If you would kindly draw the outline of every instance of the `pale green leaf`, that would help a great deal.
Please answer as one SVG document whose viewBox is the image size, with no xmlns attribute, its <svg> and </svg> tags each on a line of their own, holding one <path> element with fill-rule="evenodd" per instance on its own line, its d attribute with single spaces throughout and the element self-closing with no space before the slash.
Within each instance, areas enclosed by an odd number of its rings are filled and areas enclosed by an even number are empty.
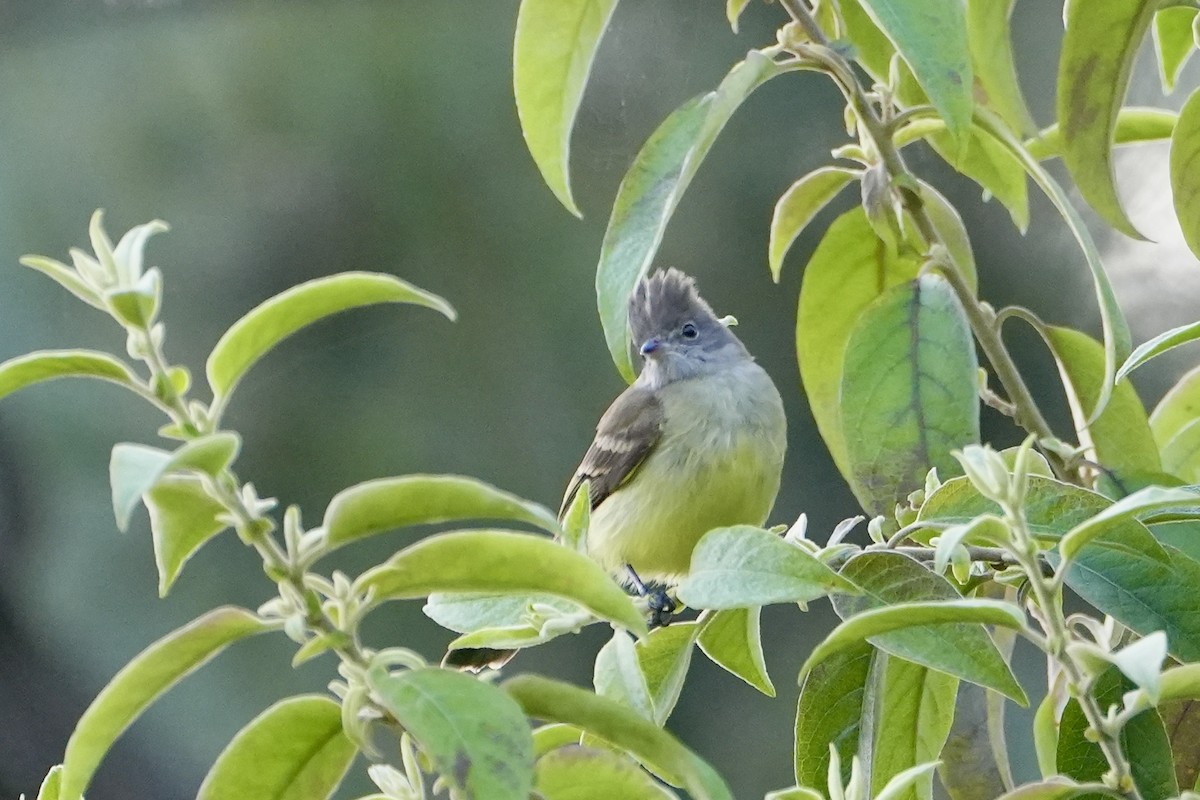
<svg viewBox="0 0 1200 800">
<path fill-rule="evenodd" d="M 268 625 L 246 610 L 228 606 L 215 609 L 154 643 L 128 663 L 96 697 L 80 719 L 67 745 L 63 764 L 61 800 L 78 800 L 105 754 L 120 735 L 156 699 L 183 678 L 215 656 L 231 643 L 268 629 Z"/>
<path fill-rule="evenodd" d="M 1169 139 L 1174 131 L 1178 115 L 1173 111 L 1155 108 L 1133 107 L 1124 107 L 1118 113 L 1114 135 L 1114 145 L 1132 144 Z M 1025 143 L 1030 156 L 1039 161 L 1061 157 L 1063 145 L 1061 133 L 1058 125 L 1054 124 L 1040 131 L 1037 137 Z"/>
<path fill-rule="evenodd" d="M 892 288 L 863 312 L 848 339 L 839 399 L 851 487 L 865 510 L 872 514 L 888 513 L 910 492 L 921 487 L 930 468 L 936 467 L 941 475 L 954 474 L 960 469 L 950 452 L 979 440 L 979 404 L 975 387 L 977 364 L 974 342 L 964 313 L 947 281 L 930 273 L 917 281 Z"/>
<path fill-rule="evenodd" d="M 1081 784 L 1060 776 L 1055 776 L 1042 781 L 1024 784 L 1000 796 L 997 800 L 1072 800 L 1079 797 L 1099 795 L 1122 799 L 1124 795 L 1099 783 L 1089 783 Z"/>
<path fill-rule="evenodd" d="M 1106 0 L 1102 3 L 1078 2 L 1068 3 L 1065 12 L 1066 29 L 1059 62 L 1056 115 L 1063 134 L 1063 159 L 1083 197 L 1109 224 L 1133 238 L 1142 238 L 1124 211 L 1116 190 L 1111 154 L 1117 115 L 1126 92 L 1134 60 L 1158 4 L 1137 0 Z"/>
<path fill-rule="evenodd" d="M 1151 704 L 1156 705 L 1160 702 L 1161 692 L 1162 665 L 1167 656 L 1167 642 L 1165 634 L 1161 631 L 1157 631 L 1125 646 L 1111 655 L 1110 659 L 1132 683 L 1145 692 Z"/>
<path fill-rule="evenodd" d="M 582 216 L 572 196 L 569 178 L 569 158 L 571 133 L 599 43 L 617 4 L 617 0 L 522 0 L 518 14 L 514 46 L 513 82 L 518 115 L 528 148 L 546 183 L 563 205 L 574 215 Z"/>
<path fill-rule="evenodd" d="M 49 770 L 40 787 L 37 795 L 36 800 L 60 800 L 61 796 L 61 789 L 62 765 L 55 765 Z"/>
<path fill-rule="evenodd" d="M 222 336 L 209 356 L 206 365 L 207 376 L 219 409 L 249 368 L 278 343 L 304 327 L 321 319 L 352 308 L 381 303 L 412 303 L 437 310 L 452 320 L 456 317 L 452 307 L 443 299 L 390 275 L 365 272 L 347 272 L 305 282 L 286 290 L 261 304 L 233 324 Z"/>
<path fill-rule="evenodd" d="M 41 256 L 27 255 L 18 259 L 21 264 L 44 274 L 52 279 L 79 299 L 96 308 L 103 311 L 107 310 L 95 290 L 82 279 L 79 274 L 59 261 Z"/>
<path fill-rule="evenodd" d="M 596 277 L 596 289 L 599 313 L 609 351 L 621 375 L 631 382 L 634 378 L 627 320 L 627 302 L 635 286 L 649 270 L 675 208 L 720 131 L 753 89 L 785 70 L 760 51 L 751 51 L 745 60 L 734 67 L 715 91 L 691 100 L 674 111 L 645 142 L 620 184 L 601 248 Z"/>
<path fill-rule="evenodd" d="M 585 556 L 540 536 L 497 530 L 473 530 L 445 533 L 429 537 L 402 550 L 386 562 L 364 573 L 356 583 L 360 591 L 373 590 L 378 600 L 407 599 L 424 597 L 435 592 L 470 592 L 528 594 L 546 593 L 574 602 L 601 618 L 617 623 L 638 634 L 646 633 L 646 623 L 630 599 L 602 568 Z"/>
<path fill-rule="evenodd" d="M 325 695 L 304 695 L 285 699 L 271 706 L 240 731 L 223 751 L 208 773 L 198 792 L 197 800 L 323 800 L 333 795 L 357 755 L 358 749 L 343 732 L 340 705 Z"/>
<path fill-rule="evenodd" d="M 455 789 L 468 797 L 502 800 L 528 800 L 532 785 L 533 743 L 529 722 L 513 699 L 492 685 L 456 671 L 428 668 L 391 674 L 377 668 L 368 672 L 367 681 L 382 705 L 413 738 L 431 761 L 435 770 Z"/>
<path fill-rule="evenodd" d="M 718 612 L 705 623 L 698 641 L 701 649 L 712 661 L 769 697 L 776 697 L 776 692 L 767 670 L 763 653 L 760 628 L 761 607 L 728 609 Z"/>
<path fill-rule="evenodd" d="M 1198 12 L 1197 8 L 1181 7 L 1168 7 L 1158 11 L 1154 18 L 1153 37 L 1159 68 L 1159 73 L 1164 92 L 1168 93 L 1172 92 L 1183 68 L 1195 47 L 1193 28 Z"/>
<path fill-rule="evenodd" d="M 564 613 L 576 611 L 579 607 L 575 604 L 551 595 L 456 593 L 435 592 L 429 595 L 428 601 L 423 609 L 424 613 L 440 625 L 460 633 L 470 633 L 484 629 L 517 626 L 527 622 L 531 607 L 536 604 L 550 606 Z"/>
<path fill-rule="evenodd" d="M 1149 486 L 1124 497 L 1088 520 L 1074 527 L 1064 535 L 1059 544 L 1059 549 L 1064 559 L 1073 559 L 1084 546 L 1128 520 L 1151 511 L 1174 508 L 1191 508 L 1200 503 L 1200 493 L 1190 489 Z"/>
<path fill-rule="evenodd" d="M 644 765 L 673 785 L 681 786 L 696 800 L 733 800 L 729 789 L 713 768 L 690 751 L 671 735 L 620 704 L 571 685 L 533 675 L 522 675 L 504 682 L 501 687 L 514 697 L 528 716 L 548 722 L 558 722 L 573 725 L 628 752 Z"/>
<path fill-rule="evenodd" d="M 1118 381 L 1138 367 L 1159 355 L 1172 349 L 1194 341 L 1200 338 L 1200 321 L 1171 329 L 1150 339 L 1137 347 L 1121 366 L 1117 373 Z"/>
<path fill-rule="evenodd" d="M 630 708 L 644 718 L 654 720 L 654 709 L 646 679 L 642 672 L 634 642 L 625 631 L 617 629 L 610 640 L 600 649 L 595 660 L 593 675 L 593 684 L 596 694 L 616 701 Z"/>
<path fill-rule="evenodd" d="M 87 377 L 100 379 L 131 388 L 137 385 L 136 377 L 125 363 L 106 353 L 86 350 L 48 350 L 35 352 L 0 363 L 0 400 L 19 390 L 42 382 L 69 377 Z"/>
<path fill-rule="evenodd" d="M 867 721 L 868 734 L 871 727 L 869 719 L 873 704 L 870 679 L 876 651 L 868 642 L 852 644 L 813 667 L 803 679 L 798 703 L 795 729 L 794 771 L 799 784 L 809 786 L 825 786 L 831 760 L 830 745 L 834 745 L 843 770 L 842 781 L 848 780 L 852 757 L 858 753 L 863 734 L 863 722 Z"/>
<path fill-rule="evenodd" d="M 856 588 L 807 551 L 764 529 L 742 525 L 711 530 L 700 541 L 693 552 L 690 572 L 678 588 L 678 598 L 692 608 L 720 609 L 743 608 L 783 602 L 804 602 L 816 599 L 833 591 L 854 592 Z"/>
<path fill-rule="evenodd" d="M 945 245 L 952 264 L 967 282 L 973 292 L 977 291 L 978 282 L 976 265 L 968 233 L 959 213 L 950 202 L 933 187 L 927 183 L 918 179 L 922 204 L 934 228 Z"/>
<path fill-rule="evenodd" d="M 899 800 L 932 800 L 932 782 L 919 780 L 937 764 L 926 763 L 938 757 L 948 736 L 954 717 L 958 680 L 952 676 L 894 657 L 887 657 L 877 679 L 881 682 L 876 690 L 876 713 L 872 720 L 875 736 L 871 766 L 872 797 L 877 799 L 886 795 Z M 910 772 L 914 764 L 924 764 L 924 769 L 915 773 Z"/>
<path fill-rule="evenodd" d="M 700 623 L 689 621 L 653 629 L 648 636 L 637 642 L 636 649 L 640 669 L 645 678 L 653 708 L 653 721 L 662 726 L 673 710 L 680 696 L 690 665 L 694 646 L 701 629 Z"/>
<path fill-rule="evenodd" d="M 223 505 L 209 495 L 200 479 L 189 476 L 175 476 L 167 475 L 159 478 L 144 496 L 149 515 L 159 581 L 160 596 L 165 596 L 187 562 L 204 543 L 229 526 L 220 517 L 227 511 Z"/>
<path fill-rule="evenodd" d="M 171 459 L 171 454 L 160 449 L 137 444 L 121 443 L 113 446 L 109 468 L 112 502 L 117 528 L 123 532 L 127 530 L 132 513 L 144 494 L 150 489 L 163 473 Z"/>
<path fill-rule="evenodd" d="M 1196 419 L 1185 425 L 1161 446 L 1161 451 L 1164 470 L 1188 483 L 1200 483 L 1200 419 Z"/>
<path fill-rule="evenodd" d="M 807 174 L 798 180 L 780 197 L 775 206 L 770 227 L 769 249 L 769 267 L 775 283 L 779 281 L 784 257 L 795 240 L 812 219 L 857 175 L 854 171 L 839 167 L 823 167 Z"/>
<path fill-rule="evenodd" d="M 556 749 L 540 757 L 536 762 L 534 787 L 538 797 L 548 800 L 678 800 L 677 795 L 657 782 L 628 756 L 608 750 L 571 745 Z"/>
<path fill-rule="evenodd" d="M 972 93 L 973 80 L 964 7 L 961 0 L 861 0 L 863 7 L 904 58 L 931 101 L 946 121 L 949 132 L 961 142 L 969 127 L 974 103 Z"/>
<path fill-rule="evenodd" d="M 1200 258 L 1200 90 L 1193 93 L 1181 110 L 1172 138 L 1170 161 L 1171 186 L 1175 210 L 1186 241 L 1193 254 Z"/>
<path fill-rule="evenodd" d="M 324 525 L 329 550 L 366 537 L 402 527 L 477 519 L 524 522 L 555 534 L 560 529 L 553 513 L 539 504 L 528 501 L 474 478 L 452 475 L 422 475 L 418 474 L 367 481 L 341 491 L 331 501 L 325 512 Z"/>
<path fill-rule="evenodd" d="M 1150 417 L 1150 426 L 1156 442 L 1162 449 L 1183 429 L 1200 418 L 1200 366 L 1191 370 L 1179 379 L 1176 383 L 1161 399 Z"/>
<path fill-rule="evenodd" d="M 849 463 L 843 429 L 840 395 L 846 349 L 852 330 L 863 311 L 887 289 L 916 277 L 921 265 L 917 259 L 890 254 L 876 237 L 861 207 L 856 207 L 842 215 L 829 227 L 804 270 L 796 322 L 796 346 L 800 372 L 809 404 L 821 435 L 842 476 L 850 475 Z"/>
<path fill-rule="evenodd" d="M 1131 382 L 1122 378 L 1120 371 L 1106 407 L 1098 415 L 1094 413 L 1095 405 L 1103 391 L 1105 378 L 1105 356 L 1103 346 L 1085 334 L 1068 328 L 1048 326 L 1041 330 L 1055 357 L 1066 394 L 1080 444 L 1094 451 L 1093 457 L 1111 470 L 1156 472 L 1162 469 L 1159 452 L 1149 427 L 1146 411 Z"/>
<path fill-rule="evenodd" d="M 916 792 L 917 796 L 926 796 L 931 794 L 931 784 L 921 784 L 922 779 L 926 776 L 932 776 L 933 771 L 938 766 L 938 762 L 934 761 L 914 765 L 894 775 L 879 793 L 875 795 L 874 800 L 898 800 L 903 797 L 909 796 L 910 790 L 918 790 L 918 787 L 930 787 L 924 792 Z"/>
<path fill-rule="evenodd" d="M 1021 92 L 1015 64 L 1010 18 L 1016 0 L 966 0 L 966 18 L 975 83 L 976 102 L 993 110 L 1014 131 L 1024 135 L 1035 133 L 1037 129 Z"/>
</svg>

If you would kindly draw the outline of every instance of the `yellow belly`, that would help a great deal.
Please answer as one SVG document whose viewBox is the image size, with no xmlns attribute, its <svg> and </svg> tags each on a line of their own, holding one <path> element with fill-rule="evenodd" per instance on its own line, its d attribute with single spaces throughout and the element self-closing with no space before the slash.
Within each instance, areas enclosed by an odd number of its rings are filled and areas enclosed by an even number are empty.
<svg viewBox="0 0 1200 800">
<path fill-rule="evenodd" d="M 688 572 L 692 552 L 700 537 L 713 528 L 739 524 L 764 525 L 778 492 L 785 445 L 785 424 L 779 396 L 765 374 L 755 367 L 754 384 L 761 375 L 762 387 L 750 400 L 729 401 L 747 390 L 744 382 L 714 387 L 698 399 L 665 392 L 663 398 L 668 421 L 662 439 L 630 480 L 602 502 L 593 514 L 588 536 L 589 554 L 614 574 L 630 564 L 643 580 L 674 584 Z"/>
</svg>

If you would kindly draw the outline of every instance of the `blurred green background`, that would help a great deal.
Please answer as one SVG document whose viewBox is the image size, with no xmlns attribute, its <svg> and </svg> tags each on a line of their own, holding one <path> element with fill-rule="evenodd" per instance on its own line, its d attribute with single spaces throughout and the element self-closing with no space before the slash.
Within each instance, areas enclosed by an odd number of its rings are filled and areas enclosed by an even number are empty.
<svg viewBox="0 0 1200 800">
<path fill-rule="evenodd" d="M 65 258 L 68 246 L 85 245 L 88 215 L 103 206 L 112 234 L 159 216 L 174 228 L 151 242 L 148 259 L 164 268 L 168 354 L 197 373 L 223 329 L 258 302 L 299 281 L 351 268 L 389 271 L 448 298 L 462 315 L 455 325 L 421 308 L 387 307 L 354 312 L 305 331 L 272 353 L 241 386 L 226 421 L 246 438 L 238 472 L 266 495 L 300 505 L 313 526 L 336 491 L 364 479 L 413 472 L 469 473 L 554 508 L 600 414 L 622 386 L 605 349 L 594 305 L 593 273 L 609 205 L 625 168 L 645 136 L 679 102 L 713 86 L 746 49 L 772 42 L 780 11 L 756 2 L 734 37 L 716 0 L 628 0 L 619 7 L 589 85 L 574 140 L 573 171 L 584 221 L 573 220 L 545 189 L 524 147 L 512 102 L 510 49 L 517 2 L 243 2 L 7 0 L 0 19 L 0 360 L 39 348 L 86 346 L 124 351 L 115 325 L 15 261 L 27 251 Z M 73 723 L 109 677 L 146 644 L 221 602 L 255 607 L 272 594 L 255 557 L 227 533 L 197 555 L 169 597 L 160 601 L 144 512 L 124 537 L 115 531 L 108 499 L 107 459 L 115 441 L 155 442 L 157 413 L 113 387 L 67 381 L 30 391 L 0 404 L 0 797 L 35 791 L 47 767 L 58 762 Z M 766 226 L 777 195 L 845 140 L 839 96 L 826 79 L 797 73 L 760 89 L 726 129 L 675 215 L 657 262 L 693 272 L 718 312 L 738 315 L 741 335 L 781 388 L 790 419 L 790 451 L 774 522 L 791 522 L 803 510 L 817 538 L 858 509 L 817 436 L 799 381 L 792 343 L 801 266 L 835 211 L 828 209 L 794 247 L 780 286 L 772 285 L 766 269 Z M 119 743 L 89 792 L 89 800 L 190 797 L 223 744 L 260 709 L 289 692 L 320 691 L 334 674 L 328 657 L 292 671 L 290 640 L 266 636 L 233 648 L 158 703 Z M 818 603 L 806 616 L 789 607 L 768 609 L 763 628 L 779 698 L 770 701 L 698 656 L 670 728 L 723 771 L 740 798 L 790 783 L 796 668 L 833 616 Z M 980 261 L 983 295 L 998 306 L 1019 301 L 1051 321 L 1098 329 L 1083 262 L 1048 203 L 1035 195 L 1032 230 L 1022 238 L 1002 210 L 919 145 L 909 152 L 910 163 L 961 207 Z M 1138 338 L 1196 317 L 1197 266 L 1172 227 L 1161 145 L 1125 153 L 1119 162 L 1139 220 L 1160 243 L 1139 246 L 1098 232 Z M 1015 20 L 1023 82 L 1040 125 L 1051 122 L 1060 12 L 1055 3 L 1021 2 Z M 606 636 L 598 627 L 523 655 L 509 667 L 590 683 L 592 657 Z M 411 603 L 386 606 L 369 621 L 371 645 L 410 644 L 435 660 L 448 638 Z M 1057 431 L 1071 432 L 1053 366 L 1030 335 L 1014 330 L 1012 338 Z M 421 534 L 402 531 L 362 545 L 321 566 L 357 572 Z M 1144 399 L 1155 400 L 1196 355 L 1188 351 L 1138 373 Z M 1136 71 L 1134 98 L 1161 104 L 1152 62 Z M 999 446 L 1019 439 L 1003 420 L 985 416 L 985 433 Z M 1035 687 L 1041 662 L 1022 650 L 1021 674 Z M 1012 743 L 1027 778 L 1034 769 L 1028 740 Z M 360 768 L 340 796 L 367 790 Z M 1198 82 L 1190 68 L 1170 105 Z"/>
</svg>

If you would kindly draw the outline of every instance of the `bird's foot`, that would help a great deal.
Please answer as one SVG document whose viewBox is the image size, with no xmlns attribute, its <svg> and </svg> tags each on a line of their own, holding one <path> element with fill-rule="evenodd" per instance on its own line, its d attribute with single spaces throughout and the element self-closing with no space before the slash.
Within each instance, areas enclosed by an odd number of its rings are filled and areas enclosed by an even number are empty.
<svg viewBox="0 0 1200 800">
<path fill-rule="evenodd" d="M 669 597 L 665 589 L 658 587 L 648 594 L 647 598 L 650 611 L 650 629 L 669 626 L 677 607 L 675 601 Z"/>
</svg>

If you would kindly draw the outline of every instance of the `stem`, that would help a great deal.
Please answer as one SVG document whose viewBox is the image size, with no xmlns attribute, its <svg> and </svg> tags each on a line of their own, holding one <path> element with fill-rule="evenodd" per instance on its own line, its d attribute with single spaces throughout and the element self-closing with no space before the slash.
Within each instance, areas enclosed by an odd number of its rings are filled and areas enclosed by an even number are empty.
<svg viewBox="0 0 1200 800">
<path fill-rule="evenodd" d="M 1097 743 L 1110 767 L 1114 786 L 1131 800 L 1141 800 L 1141 796 L 1132 778 L 1131 766 L 1122 749 L 1119 739 L 1119 730 L 1108 724 L 1104 711 L 1090 691 L 1090 682 L 1085 672 L 1068 651 L 1068 645 L 1075 637 L 1067 625 L 1058 599 L 1059 574 L 1047 576 L 1041 571 L 1039 552 L 1022 509 L 1006 507 L 1005 512 L 1013 532 L 1014 546 L 1010 554 L 1018 561 L 1026 574 L 1033 598 L 1041 613 L 1036 615 L 1045 633 L 1044 651 L 1062 668 L 1072 696 L 1076 699 L 1089 725 L 1098 735 Z"/>
<path fill-rule="evenodd" d="M 804 53 L 824 64 L 840 87 L 872 142 L 892 181 L 900 186 L 915 185 L 915 177 L 908 169 L 891 136 L 891 127 L 885 122 L 869 100 L 850 63 L 834 48 L 802 0 L 780 0 L 781 5 L 814 43 L 820 46 L 821 53 Z M 975 337 L 1003 387 L 1014 410 L 1014 419 L 1023 428 L 1041 438 L 1053 438 L 1053 432 L 1038 407 L 995 326 L 995 314 L 989 307 L 979 301 L 961 274 L 950 265 L 940 269 L 964 308 Z M 902 203 L 926 242 L 945 245 L 917 194 L 911 191 L 900 191 Z"/>
</svg>

